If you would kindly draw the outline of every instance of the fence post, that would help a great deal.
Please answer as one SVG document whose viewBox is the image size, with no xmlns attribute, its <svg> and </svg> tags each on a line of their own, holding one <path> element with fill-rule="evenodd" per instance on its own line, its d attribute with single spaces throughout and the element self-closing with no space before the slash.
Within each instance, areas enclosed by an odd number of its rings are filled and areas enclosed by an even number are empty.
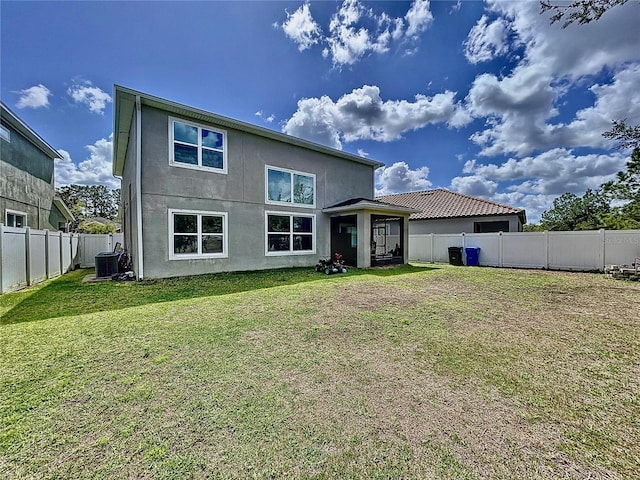
<svg viewBox="0 0 640 480">
<path fill-rule="evenodd" d="M 503 266 L 503 242 L 504 244 L 503 236 L 503 232 L 501 231 L 498 233 L 499 237 L 499 265 L 501 269 Z"/>
<path fill-rule="evenodd" d="M 50 279 L 49 255 L 49 244 L 50 240 L 49 235 L 49 230 L 45 228 L 45 256 L 44 254 L 45 262 L 45 275 L 46 279 Z"/>
<path fill-rule="evenodd" d="M 60 268 L 60 272 L 62 276 L 64 273 L 67 273 L 66 268 L 64 264 L 63 245 L 63 232 L 59 231 L 59 248 Z"/>
<path fill-rule="evenodd" d="M 30 249 L 30 227 L 27 226 L 25 229 L 25 246 L 26 280 L 27 286 L 31 286 L 31 272 Z"/>
<path fill-rule="evenodd" d="M 543 239 L 544 239 L 545 262 L 545 264 L 544 269 L 548 270 L 549 268 L 549 232 L 545 230 L 544 233 Z"/>
<path fill-rule="evenodd" d="M 600 229 L 599 231 L 601 238 L 601 247 L 602 245 L 601 252 L 601 270 L 603 273 L 606 267 L 606 230 L 604 229 Z"/>
<path fill-rule="evenodd" d="M 108 239 L 108 247 L 107 251 L 113 252 L 113 235 L 110 233 L 109 232 Z"/>
<path fill-rule="evenodd" d="M 430 262 L 433 263 L 434 261 L 434 234 L 432 233 L 430 233 Z"/>
<path fill-rule="evenodd" d="M 3 244 L 4 236 L 4 224 L 0 222 L 0 294 L 4 293 L 3 282 L 3 272 L 4 266 L 3 268 L 4 263 L 2 261 Z"/>
</svg>

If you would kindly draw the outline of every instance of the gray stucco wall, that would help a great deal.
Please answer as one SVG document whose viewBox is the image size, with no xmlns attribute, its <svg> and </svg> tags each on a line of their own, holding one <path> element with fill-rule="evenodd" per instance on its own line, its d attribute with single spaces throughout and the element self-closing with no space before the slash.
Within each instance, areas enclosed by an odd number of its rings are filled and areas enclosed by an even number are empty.
<svg viewBox="0 0 640 480">
<path fill-rule="evenodd" d="M 3 121 L 3 125 L 10 131 L 10 142 L 0 139 L 0 223 L 5 223 L 7 209 L 27 213 L 27 226 L 38 229 L 58 230 L 58 220 L 64 221 L 64 218 L 53 204 L 55 193 L 53 181 L 54 176 L 54 161 L 37 148 L 17 131 Z"/>
<path fill-rule="evenodd" d="M 374 198 L 373 167 L 235 130 L 227 129 L 228 173 L 222 174 L 169 166 L 169 115 L 161 110 L 143 106 L 142 117 L 142 201 L 144 245 L 144 277 L 155 278 L 215 272 L 315 265 L 319 256 L 330 254 L 330 218 L 320 211 L 324 208 L 354 197 Z M 223 212 L 228 213 L 228 259 L 169 260 L 168 212 L 169 208 Z M 279 256 L 265 256 L 265 211 L 310 214 L 315 214 L 316 252 L 312 254 Z M 316 207 L 311 208 L 265 204 L 265 165 L 295 170 L 316 175 Z M 130 175 L 127 169 L 132 159 L 126 160 L 123 189 Z"/>
<path fill-rule="evenodd" d="M 453 233 L 474 233 L 474 222 L 509 221 L 509 232 L 517 232 L 522 229 L 519 229 L 520 221 L 518 215 L 508 215 L 506 216 L 499 216 L 491 217 L 485 216 L 479 217 L 459 218 L 428 220 L 411 220 L 409 223 L 409 234 L 425 234 L 432 233 L 436 234 Z"/>
</svg>

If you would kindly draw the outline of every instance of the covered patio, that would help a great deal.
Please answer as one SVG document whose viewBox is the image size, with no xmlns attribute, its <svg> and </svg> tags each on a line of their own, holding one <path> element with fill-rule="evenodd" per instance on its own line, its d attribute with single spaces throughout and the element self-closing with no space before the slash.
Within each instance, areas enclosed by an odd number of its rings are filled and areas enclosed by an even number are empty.
<svg viewBox="0 0 640 480">
<path fill-rule="evenodd" d="M 355 198 L 324 209 L 323 212 L 331 217 L 331 252 L 337 252 L 341 253 L 346 264 L 359 268 L 363 268 L 391 264 L 402 264 L 407 263 L 409 257 L 408 250 L 408 221 L 409 215 L 418 211 L 412 208 L 393 205 L 382 202 L 360 198 Z"/>
</svg>

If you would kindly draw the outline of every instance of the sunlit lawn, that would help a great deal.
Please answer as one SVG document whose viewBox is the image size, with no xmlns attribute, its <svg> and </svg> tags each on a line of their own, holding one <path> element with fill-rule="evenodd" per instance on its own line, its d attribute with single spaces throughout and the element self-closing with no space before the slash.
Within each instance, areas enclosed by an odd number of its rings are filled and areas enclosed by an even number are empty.
<svg viewBox="0 0 640 480">
<path fill-rule="evenodd" d="M 640 469 L 640 284 L 614 281 L 600 275 L 422 265 L 383 270 L 357 270 L 344 275 L 327 276 L 303 269 L 206 276 L 162 281 L 82 284 L 86 271 L 73 272 L 36 288 L 0 296 L 0 478 L 632 478 Z"/>
</svg>

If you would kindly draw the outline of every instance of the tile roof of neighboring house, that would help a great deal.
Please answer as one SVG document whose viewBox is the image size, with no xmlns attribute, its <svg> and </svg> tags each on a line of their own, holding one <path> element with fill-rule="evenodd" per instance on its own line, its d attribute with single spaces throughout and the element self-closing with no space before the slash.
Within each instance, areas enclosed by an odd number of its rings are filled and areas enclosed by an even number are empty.
<svg viewBox="0 0 640 480">
<path fill-rule="evenodd" d="M 510 206 L 442 189 L 412 192 L 376 197 L 376 200 L 401 206 L 412 207 L 421 211 L 413 214 L 408 218 L 412 220 L 453 218 L 460 217 L 514 215 L 521 215 L 522 223 L 526 223 L 526 214 L 524 209 Z"/>
</svg>

